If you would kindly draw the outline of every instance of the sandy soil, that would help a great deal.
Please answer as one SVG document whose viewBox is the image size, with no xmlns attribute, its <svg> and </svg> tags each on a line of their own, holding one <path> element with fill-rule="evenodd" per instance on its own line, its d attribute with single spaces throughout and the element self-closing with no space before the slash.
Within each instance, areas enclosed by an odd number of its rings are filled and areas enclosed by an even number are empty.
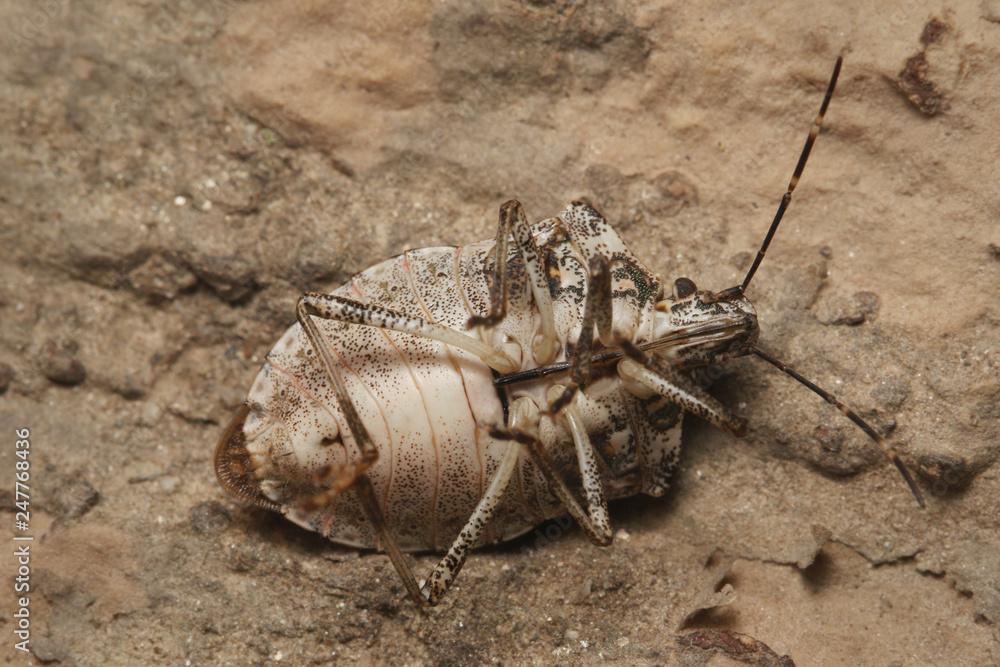
<svg viewBox="0 0 1000 667">
<path fill-rule="evenodd" d="M 2 2 L 0 140 L 0 483 L 8 532 L 14 523 L 15 428 L 31 429 L 31 564 L 31 655 L 14 650 L 13 548 L 0 549 L 2 657 L 12 664 L 428 664 L 539 663 L 732 664 L 736 631 L 767 645 L 741 656 L 758 664 L 869 665 L 1000 664 L 1000 225 L 1000 3 L 911 1 L 889 10 L 869 2 L 694 3 L 446 2 L 53 2 Z M 406 598 L 386 557 L 338 547 L 269 513 L 240 507 L 217 486 L 210 463 L 216 440 L 304 290 L 331 289 L 352 273 L 409 247 L 466 243 L 493 236 L 499 204 L 517 196 L 535 219 L 551 216 L 571 199 L 586 196 L 609 217 L 640 259 L 669 279 L 685 275 L 714 290 L 739 281 L 785 188 L 837 54 L 846 58 L 840 85 L 790 211 L 752 287 L 767 349 L 844 398 L 886 433 L 914 470 L 930 502 L 920 511 L 892 466 L 841 415 L 797 384 L 752 359 L 731 364 L 712 391 L 751 421 L 742 442 L 691 420 L 681 471 L 665 499 L 627 499 L 612 508 L 618 536 L 610 549 L 593 548 L 577 528 L 557 521 L 516 542 L 476 552 L 443 605 L 422 614 Z M 436 557 L 422 554 L 414 565 L 427 573 Z"/>
</svg>

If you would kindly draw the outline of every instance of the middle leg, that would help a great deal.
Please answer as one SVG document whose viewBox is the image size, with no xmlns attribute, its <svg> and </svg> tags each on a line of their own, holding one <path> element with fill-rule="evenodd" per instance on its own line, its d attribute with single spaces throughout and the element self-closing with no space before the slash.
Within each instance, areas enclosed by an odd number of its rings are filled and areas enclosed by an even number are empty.
<svg viewBox="0 0 1000 667">
<path fill-rule="evenodd" d="M 595 545 L 608 546 L 613 540 L 602 479 L 601 463 L 574 402 L 579 390 L 587 385 L 591 378 L 591 361 L 595 326 L 602 343 L 612 339 L 610 263 L 599 253 L 591 259 L 587 294 L 580 334 L 570 357 L 571 382 L 560 391 L 559 385 L 552 387 L 549 407 L 538 415 L 561 421 L 571 434 L 581 477 L 586 508 L 580 503 L 546 452 L 536 433 L 516 428 L 494 431 L 493 436 L 511 438 L 523 444 L 542 473 L 553 492 Z"/>
</svg>

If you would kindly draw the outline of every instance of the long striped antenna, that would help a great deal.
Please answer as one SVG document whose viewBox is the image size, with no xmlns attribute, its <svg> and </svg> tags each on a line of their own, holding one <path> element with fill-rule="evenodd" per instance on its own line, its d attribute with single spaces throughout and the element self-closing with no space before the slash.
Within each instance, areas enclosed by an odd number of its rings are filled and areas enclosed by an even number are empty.
<svg viewBox="0 0 1000 667">
<path fill-rule="evenodd" d="M 769 229 L 753 263 L 741 284 L 722 291 L 716 295 L 715 300 L 724 300 L 743 295 L 762 261 L 773 237 L 791 201 L 792 194 L 798 183 L 803 172 L 804 168 L 820 130 L 837 82 L 843 61 L 843 57 L 838 57 L 824 97 L 822 103 L 821 108 L 814 121 L 790 181 L 786 192 L 783 196 Z"/>
<path fill-rule="evenodd" d="M 793 378 L 820 396 L 829 403 L 835 406 L 849 419 L 865 432 L 879 447 L 896 467 L 902 475 L 921 508 L 925 508 L 925 502 L 919 489 L 898 454 L 878 432 L 852 409 L 844 404 L 834 396 L 807 379 L 780 361 L 757 348 L 751 348 L 750 353 L 766 361 Z"/>
</svg>

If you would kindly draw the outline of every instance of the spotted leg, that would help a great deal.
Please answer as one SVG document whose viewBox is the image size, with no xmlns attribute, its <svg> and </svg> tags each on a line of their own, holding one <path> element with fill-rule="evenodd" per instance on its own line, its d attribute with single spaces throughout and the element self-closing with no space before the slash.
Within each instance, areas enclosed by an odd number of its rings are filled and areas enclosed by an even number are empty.
<svg viewBox="0 0 1000 667">
<path fill-rule="evenodd" d="M 417 316 L 410 315 L 376 305 L 362 303 L 339 296 L 319 293 L 307 293 L 301 297 L 298 306 L 298 315 L 300 324 L 310 315 L 326 319 L 402 332 L 435 340 L 465 351 L 478 357 L 491 368 L 501 373 L 509 373 L 516 369 L 515 362 L 503 352 L 495 350 L 482 341 L 459 331 Z"/>
<path fill-rule="evenodd" d="M 534 462 L 545 478 L 551 490 L 579 525 L 592 543 L 599 546 L 609 546 L 613 539 L 600 477 L 600 472 L 592 446 L 584 431 L 571 427 L 587 499 L 587 510 L 583 508 L 552 461 L 536 433 L 514 428 L 498 429 L 490 429 L 493 437 L 513 440 L 525 447 Z M 586 439 L 577 439 L 582 432 Z"/>
<path fill-rule="evenodd" d="M 698 387 L 690 380 L 682 375 L 660 356 L 641 351 L 626 339 L 618 341 L 627 358 L 618 363 L 618 375 L 628 384 L 636 384 L 670 399 L 687 411 L 738 437 L 744 436 L 747 430 L 746 421 L 730 412 L 726 407 Z"/>
<path fill-rule="evenodd" d="M 435 605 L 447 591 L 465 563 L 470 550 L 475 547 L 500 505 L 504 493 L 517 464 L 521 446 L 516 442 L 509 442 L 501 462 L 481 500 L 445 556 L 435 567 L 421 590 L 430 605 Z M 523 397 L 514 401 L 509 408 L 509 418 L 511 427 L 519 430 L 529 428 L 528 422 L 534 406 L 530 399 Z"/>
<path fill-rule="evenodd" d="M 608 546 L 613 541 L 609 514 L 601 476 L 601 466 L 603 462 L 597 455 L 585 429 L 580 415 L 575 406 L 571 404 L 562 410 L 562 418 L 572 434 L 577 455 L 587 507 L 586 522 L 577 519 L 592 543 L 599 546 Z M 574 497 L 574 502 L 567 505 L 572 514 L 576 502 Z M 577 505 L 577 514 L 582 514 Z"/>
<path fill-rule="evenodd" d="M 602 254 L 596 254 L 589 262 L 588 289 L 580 333 L 570 359 L 571 381 L 551 404 L 544 415 L 560 418 L 572 435 L 579 465 L 587 509 L 585 513 L 561 476 L 556 473 L 541 448 L 529 446 L 529 450 L 557 495 L 584 530 L 591 542 L 600 546 L 607 546 L 613 540 L 601 475 L 600 461 L 593 447 L 580 415 L 573 401 L 578 391 L 590 381 L 594 330 L 596 326 L 599 339 L 606 345 L 612 340 L 612 300 L 610 263 Z"/>
<path fill-rule="evenodd" d="M 612 301 L 610 264 L 603 255 L 597 254 L 590 259 L 588 289 L 580 334 L 570 359 L 571 381 L 560 396 L 552 402 L 546 414 L 551 416 L 558 413 L 571 402 L 577 391 L 590 380 L 594 329 L 596 324 L 599 339 L 606 345 L 611 344 L 612 334 Z"/>
<path fill-rule="evenodd" d="M 509 285 L 509 240 L 512 235 L 525 266 L 531 290 L 539 316 L 539 330 L 532 344 L 532 349 L 535 359 L 540 366 L 552 363 L 559 350 L 559 344 L 555 329 L 555 317 L 544 258 L 535 240 L 529 223 L 519 201 L 511 200 L 502 205 L 500 210 L 498 231 L 493 253 L 493 272 L 494 278 L 490 291 L 491 308 L 487 316 L 472 316 L 468 322 L 469 326 L 494 326 L 502 321 L 506 315 Z"/>
</svg>

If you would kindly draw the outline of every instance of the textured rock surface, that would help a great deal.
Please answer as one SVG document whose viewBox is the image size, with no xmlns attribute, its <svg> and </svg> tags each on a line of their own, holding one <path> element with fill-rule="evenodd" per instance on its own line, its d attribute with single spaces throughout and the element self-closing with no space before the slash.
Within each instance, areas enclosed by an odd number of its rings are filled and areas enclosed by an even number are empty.
<svg viewBox="0 0 1000 667">
<path fill-rule="evenodd" d="M 893 10 L 865 2 L 686 3 L 456 2 L 111 2 L 2 3 L 0 202 L 0 434 L 4 510 L 12 506 L 14 428 L 32 429 L 33 535 L 33 657 L 57 664 L 323 664 L 345 660 L 394 664 L 573 663 L 701 664 L 707 655 L 676 637 L 713 628 L 747 635 L 797 664 L 993 664 L 1000 660 L 1000 519 L 1000 161 L 1000 24 L 990 3 L 907 3 Z M 298 292 L 333 288 L 352 273 L 408 247 L 465 243 L 493 236 L 499 204 L 517 196 L 534 219 L 552 215 L 573 197 L 590 197 L 652 269 L 717 290 L 740 280 L 784 190 L 837 54 L 846 57 L 840 84 L 795 200 L 750 290 L 762 317 L 762 346 L 843 398 L 884 431 L 916 472 L 930 503 L 919 511 L 896 472 L 855 428 L 808 391 L 751 359 L 732 364 L 715 383 L 714 394 L 751 420 L 743 442 L 691 421 L 680 474 L 667 498 L 624 500 L 612 509 L 619 537 L 610 549 L 592 548 L 577 528 L 554 522 L 513 543 L 473 553 L 452 595 L 426 615 L 409 604 L 386 557 L 340 548 L 269 513 L 242 508 L 225 496 L 211 472 L 212 448 L 268 350 L 292 319 Z M 11 638 L 12 590 L 0 591 L 0 633 Z M 0 569 L 9 579 L 15 562 L 4 549 Z M 426 574 L 436 558 L 420 554 L 415 567 Z"/>
</svg>

